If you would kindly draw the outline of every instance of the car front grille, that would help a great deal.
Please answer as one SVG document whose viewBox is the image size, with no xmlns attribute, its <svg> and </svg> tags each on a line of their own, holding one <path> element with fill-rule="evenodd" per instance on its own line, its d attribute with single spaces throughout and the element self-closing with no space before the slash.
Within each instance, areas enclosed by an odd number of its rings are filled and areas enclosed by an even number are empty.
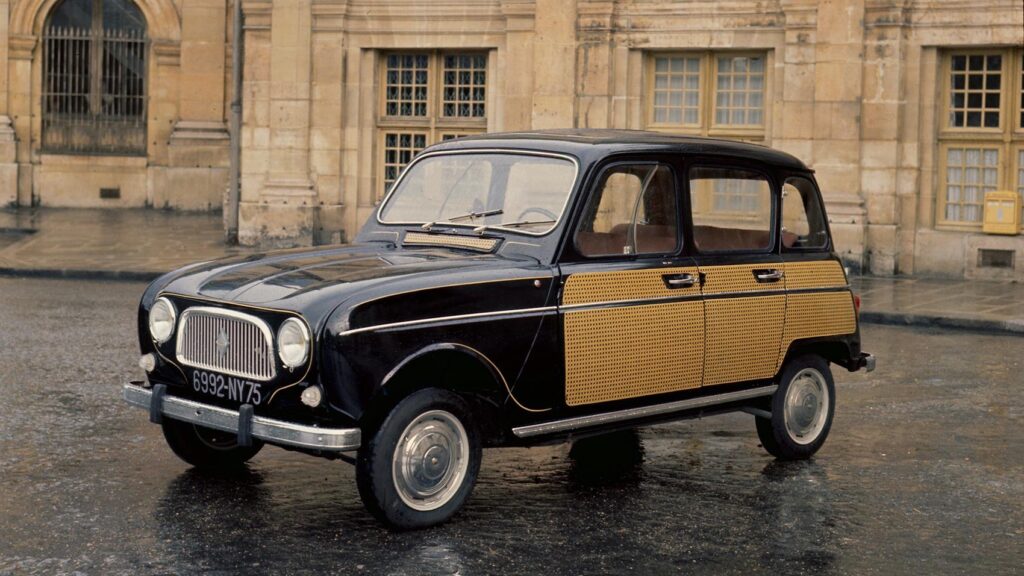
<svg viewBox="0 0 1024 576">
<path fill-rule="evenodd" d="M 254 380 L 265 381 L 273 379 L 276 373 L 272 332 L 267 324 L 259 318 L 235 311 L 208 307 L 192 307 L 183 312 L 178 329 L 176 355 L 180 364 Z"/>
</svg>

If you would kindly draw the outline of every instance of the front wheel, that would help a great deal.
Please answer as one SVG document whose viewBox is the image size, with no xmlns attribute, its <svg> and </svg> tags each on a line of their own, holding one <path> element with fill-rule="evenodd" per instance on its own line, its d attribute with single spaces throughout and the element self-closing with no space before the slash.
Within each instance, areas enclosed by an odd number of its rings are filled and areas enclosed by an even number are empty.
<svg viewBox="0 0 1024 576">
<path fill-rule="evenodd" d="M 780 460 L 796 460 L 810 458 L 824 443 L 830 430 L 835 410 L 835 392 L 833 378 L 827 361 L 818 355 L 805 355 L 794 358 L 787 363 L 780 377 L 779 385 L 771 401 L 771 418 L 756 417 L 756 424 L 758 435 L 765 450 Z"/>
<path fill-rule="evenodd" d="M 411 394 L 395 406 L 360 450 L 357 459 L 356 479 L 361 497 L 368 510 L 376 517 L 394 528 L 403 529 L 425 528 L 448 520 L 462 507 L 472 491 L 480 465 L 482 453 L 480 436 L 473 424 L 468 405 L 461 397 L 440 389 L 424 389 Z"/>
<path fill-rule="evenodd" d="M 238 468 L 258 453 L 264 444 L 254 438 L 252 446 L 246 447 L 239 446 L 235 434 L 198 426 L 190 423 L 164 417 L 162 425 L 163 433 L 169 446 L 178 457 L 197 468 L 216 469 Z"/>
</svg>

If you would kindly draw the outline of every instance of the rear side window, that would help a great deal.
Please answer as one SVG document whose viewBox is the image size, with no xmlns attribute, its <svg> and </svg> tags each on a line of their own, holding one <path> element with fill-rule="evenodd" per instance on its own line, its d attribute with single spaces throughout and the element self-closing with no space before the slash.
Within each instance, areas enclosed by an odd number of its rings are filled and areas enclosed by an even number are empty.
<svg viewBox="0 0 1024 576">
<path fill-rule="evenodd" d="M 590 199 L 575 238 L 576 249 L 584 256 L 593 257 L 621 255 L 674 253 L 678 247 L 678 213 L 676 207 L 676 195 L 675 180 L 668 166 L 651 164 L 610 166 L 602 175 Z"/>
<path fill-rule="evenodd" d="M 690 168 L 689 174 L 694 240 L 697 249 L 702 252 L 765 251 L 771 247 L 772 196 L 770 183 L 763 174 L 739 168 L 725 167 L 698 167 Z"/>
<path fill-rule="evenodd" d="M 782 207 L 782 244 L 784 250 L 791 251 L 821 249 L 827 247 L 828 237 L 823 210 L 813 184 L 810 180 L 799 176 L 787 179 L 782 191 L 783 196 Z"/>
</svg>

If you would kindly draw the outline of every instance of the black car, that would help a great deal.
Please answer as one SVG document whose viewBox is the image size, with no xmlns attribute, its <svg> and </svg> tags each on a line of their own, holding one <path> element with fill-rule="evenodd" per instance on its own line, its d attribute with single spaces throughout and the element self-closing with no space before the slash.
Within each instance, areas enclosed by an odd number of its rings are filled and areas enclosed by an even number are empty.
<svg viewBox="0 0 1024 576">
<path fill-rule="evenodd" d="M 833 248 L 822 201 L 811 170 L 789 154 L 750 144 L 639 132 L 574 130 L 497 134 L 448 141 L 425 150 L 408 166 L 351 245 L 275 252 L 197 264 L 169 273 L 148 286 L 140 304 L 138 326 L 146 382 L 124 385 L 124 399 L 149 411 L 175 454 L 196 467 L 240 466 L 267 444 L 355 463 L 360 494 L 371 513 L 396 528 L 424 527 L 447 520 L 465 503 L 474 485 L 483 447 L 545 443 L 706 414 L 742 410 L 754 415 L 759 439 L 770 454 L 783 459 L 808 458 L 820 448 L 829 432 L 836 402 L 830 363 L 852 371 L 874 367 L 874 358 L 861 352 L 855 298 Z"/>
</svg>

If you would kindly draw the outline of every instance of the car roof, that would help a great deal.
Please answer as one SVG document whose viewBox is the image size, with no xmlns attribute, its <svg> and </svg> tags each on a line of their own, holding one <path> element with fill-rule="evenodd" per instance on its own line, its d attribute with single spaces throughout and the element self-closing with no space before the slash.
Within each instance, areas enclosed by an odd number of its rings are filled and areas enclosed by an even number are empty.
<svg viewBox="0 0 1024 576">
<path fill-rule="evenodd" d="M 482 134 L 452 139 L 430 147 L 426 152 L 486 148 L 506 148 L 558 152 L 587 157 L 630 151 L 672 152 L 684 154 L 714 155 L 735 158 L 744 158 L 790 169 L 804 171 L 811 171 L 802 161 L 790 154 L 761 145 L 731 140 L 694 136 L 686 136 L 635 130 L 603 129 L 560 129 Z"/>
</svg>

